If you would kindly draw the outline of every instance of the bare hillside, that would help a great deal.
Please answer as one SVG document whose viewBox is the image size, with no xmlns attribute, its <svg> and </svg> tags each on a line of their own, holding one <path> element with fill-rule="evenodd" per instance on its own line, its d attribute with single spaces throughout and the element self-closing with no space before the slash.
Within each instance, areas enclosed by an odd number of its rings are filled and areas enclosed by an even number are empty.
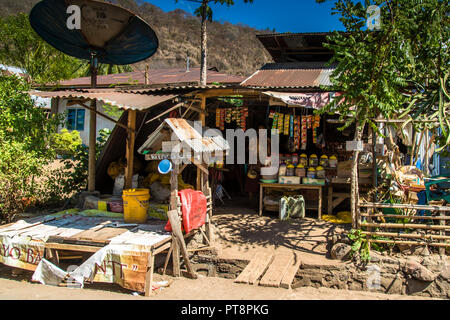
<svg viewBox="0 0 450 320">
<path fill-rule="evenodd" d="M 198 18 L 182 10 L 177 10 L 167 13 L 163 11 L 158 7 L 147 2 L 131 0 L 115 0 L 118 4 L 135 12 L 149 23 L 157 33 L 160 41 L 160 47 L 157 53 L 152 58 L 133 67 L 138 70 L 144 70 L 145 64 L 149 64 L 150 68 L 186 67 L 187 56 L 189 55 L 191 67 L 198 67 L 200 63 L 200 22 Z M 235 25 L 228 23 L 211 22 L 208 26 L 208 67 L 217 67 L 219 71 L 232 74 L 248 76 L 258 69 L 264 64 L 271 61 L 270 56 L 256 38 L 255 34 L 265 32 L 242 25 Z M 5 16 L 22 12 L 29 13 L 32 6 L 40 0 L 0 0 L 1 8 L 0 15 Z"/>
</svg>

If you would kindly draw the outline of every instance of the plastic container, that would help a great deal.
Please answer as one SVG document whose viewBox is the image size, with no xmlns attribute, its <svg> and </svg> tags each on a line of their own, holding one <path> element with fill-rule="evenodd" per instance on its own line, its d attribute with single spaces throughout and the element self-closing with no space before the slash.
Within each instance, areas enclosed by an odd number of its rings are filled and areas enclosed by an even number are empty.
<svg viewBox="0 0 450 320">
<path fill-rule="evenodd" d="M 287 176 L 295 176 L 295 166 L 293 164 L 289 164 L 287 167 L 286 177 Z"/>
<path fill-rule="evenodd" d="M 297 166 L 299 162 L 299 158 L 298 154 L 293 154 L 292 157 L 292 163 L 296 166 Z"/>
<path fill-rule="evenodd" d="M 285 163 L 283 162 L 282 162 L 279 168 L 279 176 L 286 176 L 287 171 L 287 167 Z"/>
<path fill-rule="evenodd" d="M 316 169 L 314 167 L 311 167 L 308 169 L 307 176 L 309 178 L 315 179 L 316 177 Z"/>
<path fill-rule="evenodd" d="M 299 159 L 299 164 L 303 165 L 306 168 L 308 165 L 308 158 L 306 154 L 302 154 Z"/>
<path fill-rule="evenodd" d="M 129 189 L 123 191 L 123 193 L 124 219 L 125 223 L 144 223 L 147 221 L 150 195 L 150 189 Z"/>
<path fill-rule="evenodd" d="M 316 169 L 316 177 L 319 179 L 325 179 L 326 174 L 325 170 L 322 166 L 318 166 Z"/>
<path fill-rule="evenodd" d="M 333 155 L 333 157 L 332 155 L 329 159 L 329 167 L 332 168 L 337 168 L 338 164 L 338 162 L 337 157 Z"/>
<path fill-rule="evenodd" d="M 305 177 L 306 177 L 306 171 L 305 167 L 301 164 L 299 164 L 296 168 L 295 175 L 302 178 Z"/>
<path fill-rule="evenodd" d="M 322 155 L 320 160 L 319 165 L 325 168 L 329 167 L 329 161 L 328 156 L 324 155 Z"/>
<path fill-rule="evenodd" d="M 312 167 L 317 167 L 319 165 L 319 161 L 317 155 L 314 154 L 310 156 L 309 161 L 309 166 Z"/>
</svg>

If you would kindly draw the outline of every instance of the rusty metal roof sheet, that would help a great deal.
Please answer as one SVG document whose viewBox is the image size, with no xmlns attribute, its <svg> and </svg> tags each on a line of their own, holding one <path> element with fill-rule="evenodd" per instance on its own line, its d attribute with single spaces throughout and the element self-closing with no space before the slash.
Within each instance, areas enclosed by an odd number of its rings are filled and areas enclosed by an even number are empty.
<svg viewBox="0 0 450 320">
<path fill-rule="evenodd" d="M 332 34 L 325 32 L 317 32 L 315 33 L 287 33 L 261 34 L 257 35 L 258 40 L 260 41 L 272 57 L 275 62 L 300 61 L 328 61 L 333 57 L 333 52 L 329 49 L 324 47 L 324 43 L 327 42 L 326 36 Z"/>
<path fill-rule="evenodd" d="M 138 152 L 142 154 L 144 150 L 150 149 L 156 140 L 157 142 L 161 134 L 161 131 L 168 126 L 173 132 L 179 141 L 185 144 L 191 148 L 194 153 L 211 153 L 215 152 L 226 151 L 230 149 L 228 142 L 223 137 L 219 130 L 215 135 L 213 131 L 208 131 L 208 137 L 203 137 L 201 132 L 197 131 L 201 129 L 204 133 L 208 128 L 198 128 L 190 121 L 179 118 L 168 118 L 152 133 L 144 144 L 139 148 Z"/>
<path fill-rule="evenodd" d="M 320 88 L 320 86 L 331 86 L 330 76 L 334 69 L 333 67 L 328 67 L 323 63 L 311 62 L 313 63 L 302 62 L 304 63 L 283 63 L 267 64 L 260 69 L 242 83 L 243 86 L 259 89 L 276 88 Z"/>
<path fill-rule="evenodd" d="M 113 89 L 90 89 L 88 90 L 65 90 L 49 92 L 37 91 L 32 91 L 28 93 L 31 95 L 38 96 L 44 98 L 82 99 L 92 100 L 96 99 L 104 103 L 111 104 L 125 110 L 131 109 L 132 110 L 144 110 L 168 101 L 177 97 L 179 95 L 173 94 L 145 94 L 121 92 Z"/>
<path fill-rule="evenodd" d="M 148 76 L 149 78 L 149 84 L 157 85 L 189 83 L 200 83 L 200 68 L 191 68 L 189 72 L 184 69 L 161 69 L 149 70 Z M 142 71 L 136 71 L 127 73 L 104 75 L 99 75 L 97 78 L 97 87 L 106 87 L 126 85 L 145 85 L 145 73 Z M 210 84 L 214 83 L 233 84 L 239 84 L 246 78 L 240 76 L 230 75 L 212 70 L 208 70 L 207 75 L 207 82 Z M 60 81 L 59 85 L 63 87 L 70 87 L 74 88 L 87 87 L 91 85 L 90 77 L 82 77 L 82 78 Z"/>
</svg>

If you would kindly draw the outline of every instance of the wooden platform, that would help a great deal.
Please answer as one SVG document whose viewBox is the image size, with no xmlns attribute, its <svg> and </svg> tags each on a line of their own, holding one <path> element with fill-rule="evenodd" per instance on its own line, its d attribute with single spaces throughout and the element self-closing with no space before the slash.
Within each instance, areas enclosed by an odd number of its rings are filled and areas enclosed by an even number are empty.
<svg viewBox="0 0 450 320">
<path fill-rule="evenodd" d="M 247 266 L 234 282 L 237 283 L 251 284 L 255 284 L 260 277 L 267 269 L 267 268 L 273 259 L 273 254 L 263 253 L 256 255 L 250 262 Z"/>
<path fill-rule="evenodd" d="M 37 257 L 38 253 L 40 257 L 44 257 L 48 260 L 57 265 L 59 264 L 59 251 L 68 251 L 69 257 L 71 252 L 94 253 L 109 245 L 117 245 L 114 250 L 123 250 L 124 258 L 130 250 L 138 255 L 134 258 L 128 255 L 129 268 L 124 270 L 130 278 L 124 282 L 137 281 L 138 273 L 130 274 L 140 269 L 141 274 L 147 270 L 149 280 L 145 282 L 146 287 L 152 288 L 152 276 L 154 269 L 154 256 L 168 249 L 172 242 L 172 234 L 164 230 L 165 222 L 152 220 L 147 224 L 126 225 L 122 219 L 118 218 L 85 216 L 78 214 L 67 214 L 60 216 L 48 216 L 35 218 L 0 227 L 0 244 L 5 243 L 4 247 L 14 251 L 15 258 L 8 252 L 3 252 L 2 262 L 13 267 L 22 268 L 32 271 L 36 269 L 39 259 L 27 259 L 31 257 Z M 123 261 L 113 263 L 123 263 Z"/>
<path fill-rule="evenodd" d="M 255 256 L 234 282 L 236 283 L 253 284 L 259 284 L 260 286 L 273 287 L 281 287 L 289 289 L 301 264 L 301 262 L 297 254 L 293 253 L 276 253 L 275 255 L 267 253 L 256 254 Z M 259 277 L 262 280 L 258 281 Z"/>
</svg>

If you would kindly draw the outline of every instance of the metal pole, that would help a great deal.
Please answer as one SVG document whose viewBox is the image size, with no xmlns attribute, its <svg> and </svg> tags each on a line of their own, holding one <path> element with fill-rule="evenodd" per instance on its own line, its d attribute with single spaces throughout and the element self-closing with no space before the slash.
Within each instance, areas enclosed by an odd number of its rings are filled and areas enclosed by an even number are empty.
<svg viewBox="0 0 450 320">
<path fill-rule="evenodd" d="M 88 192 L 95 192 L 96 158 L 96 117 L 97 119 L 96 110 L 96 100 L 94 99 L 91 103 L 89 133 L 89 152 L 88 175 Z M 96 88 L 97 84 L 97 74 L 98 62 L 95 53 L 91 53 L 91 88 Z"/>
<path fill-rule="evenodd" d="M 377 171 L 377 164 L 376 157 L 377 159 L 376 150 L 376 138 L 377 140 L 376 130 L 372 128 L 372 145 L 373 165 L 373 183 L 375 190 L 373 202 L 377 202 L 378 195 L 377 186 L 378 188 Z"/>
</svg>

